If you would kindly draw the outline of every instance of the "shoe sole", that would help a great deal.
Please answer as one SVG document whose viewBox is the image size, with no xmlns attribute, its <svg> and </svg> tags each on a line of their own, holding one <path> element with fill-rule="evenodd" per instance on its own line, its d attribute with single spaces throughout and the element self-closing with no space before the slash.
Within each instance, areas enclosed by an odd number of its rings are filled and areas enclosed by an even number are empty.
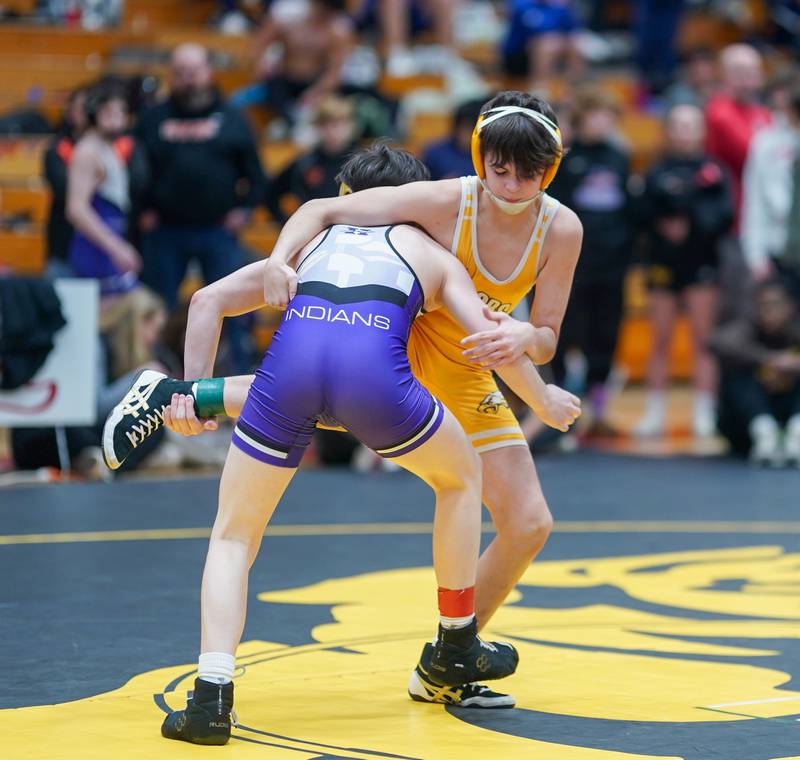
<svg viewBox="0 0 800 760">
<path fill-rule="evenodd" d="M 446 705 L 468 709 L 510 709 L 515 707 L 516 703 L 515 698 L 511 695 L 503 695 L 492 698 L 477 696 L 458 701 L 438 700 L 427 698 L 411 690 L 415 686 L 425 691 L 425 685 L 414 670 L 412 672 L 407 693 L 413 701 L 423 703 L 437 705 Z"/>
<path fill-rule="evenodd" d="M 461 708 L 462 709 L 481 709 L 486 710 L 513 709 L 516 705 L 515 698 L 510 695 L 505 695 L 506 701 L 496 698 L 488 698 L 475 697 L 465 700 L 457 702 L 438 701 L 426 699 L 415 694 L 409 691 L 408 694 L 411 699 L 416 702 L 434 705 L 442 705 Z"/>
<path fill-rule="evenodd" d="M 110 470 L 117 470 L 123 463 L 118 460 L 115 454 L 113 443 L 117 425 L 124 419 L 122 408 L 132 389 L 143 382 L 150 382 L 156 379 L 160 380 L 166 378 L 165 374 L 152 370 L 144 370 L 135 377 L 121 401 L 113 408 L 104 425 L 102 440 L 103 457 L 106 465 Z"/>
</svg>

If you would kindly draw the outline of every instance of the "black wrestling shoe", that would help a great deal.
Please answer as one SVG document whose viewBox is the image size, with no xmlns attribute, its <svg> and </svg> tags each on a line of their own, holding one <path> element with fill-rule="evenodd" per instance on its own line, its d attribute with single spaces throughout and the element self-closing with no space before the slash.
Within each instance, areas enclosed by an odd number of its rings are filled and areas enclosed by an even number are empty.
<svg viewBox="0 0 800 760">
<path fill-rule="evenodd" d="M 193 695 L 189 700 L 185 709 L 173 712 L 165 718 L 161 728 L 162 736 L 169 739 L 181 740 L 196 744 L 209 745 L 223 745 L 228 742 L 231 733 L 234 686 L 232 682 L 222 685 L 215 684 L 196 678 Z"/>
<path fill-rule="evenodd" d="M 506 709 L 515 707 L 515 699 L 512 695 L 496 692 L 482 684 L 470 683 L 453 686 L 437 685 L 430 679 L 430 668 L 435 649 L 432 643 L 426 642 L 419 662 L 411 675 L 408 686 L 408 693 L 412 700 L 422 702 L 448 704 L 466 708 L 495 709 Z"/>
<path fill-rule="evenodd" d="M 515 672 L 518 662 L 518 653 L 511 644 L 499 642 L 484 642 L 477 634 L 477 621 L 473 620 L 466 628 L 448 629 L 439 626 L 439 634 L 436 642 L 428 673 L 430 680 L 437 685 L 456 686 L 481 680 L 493 680 L 507 677 Z"/>
<path fill-rule="evenodd" d="M 132 451 L 154 432 L 162 426 L 164 409 L 171 404 L 172 393 L 188 394 L 191 390 L 191 382 L 171 379 L 162 373 L 151 370 L 144 370 L 136 378 L 122 401 L 115 406 L 105 422 L 102 441 L 104 459 L 110 470 L 118 469 Z"/>
</svg>

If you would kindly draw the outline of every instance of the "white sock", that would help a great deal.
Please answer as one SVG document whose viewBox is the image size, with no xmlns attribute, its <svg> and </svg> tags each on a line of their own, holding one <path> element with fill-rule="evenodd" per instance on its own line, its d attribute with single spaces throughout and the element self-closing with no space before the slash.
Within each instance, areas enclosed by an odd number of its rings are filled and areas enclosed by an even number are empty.
<svg viewBox="0 0 800 760">
<path fill-rule="evenodd" d="M 220 652 L 210 652 L 200 654 L 198 662 L 198 677 L 213 684 L 226 684 L 232 681 L 235 670 L 235 657 L 229 654 Z"/>
<path fill-rule="evenodd" d="M 440 624 L 446 629 L 457 629 L 466 627 L 471 624 L 475 617 L 475 613 L 462 617 L 449 617 L 440 615 Z"/>
<path fill-rule="evenodd" d="M 707 391 L 696 391 L 694 397 L 694 405 L 695 413 L 703 414 L 705 413 L 712 414 L 715 407 L 715 399 L 713 394 Z"/>
<path fill-rule="evenodd" d="M 757 440 L 777 438 L 779 431 L 779 427 L 775 418 L 767 414 L 761 414 L 753 418 L 749 426 L 749 431 L 752 437 Z"/>
<path fill-rule="evenodd" d="M 800 414 L 795 414 L 788 420 L 785 431 L 784 447 L 788 456 L 794 459 L 800 459 Z"/>
</svg>

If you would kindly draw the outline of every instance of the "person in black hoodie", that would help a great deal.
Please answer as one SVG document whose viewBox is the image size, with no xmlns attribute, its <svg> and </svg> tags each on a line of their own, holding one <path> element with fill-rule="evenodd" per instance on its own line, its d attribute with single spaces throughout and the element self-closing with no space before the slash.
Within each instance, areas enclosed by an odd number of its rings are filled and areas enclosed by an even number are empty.
<svg viewBox="0 0 800 760">
<path fill-rule="evenodd" d="M 649 303 L 653 342 L 648 371 L 648 396 L 645 412 L 634 430 L 638 436 L 657 436 L 664 432 L 666 407 L 665 392 L 668 379 L 669 348 L 676 316 L 682 301 L 690 323 L 694 348 L 694 381 L 695 391 L 693 431 L 696 436 L 708 436 L 714 433 L 714 397 L 716 389 L 716 363 L 706 344 L 716 321 L 720 240 L 732 226 L 734 211 L 730 184 L 724 168 L 704 152 L 705 124 L 703 112 L 695 105 L 674 106 L 665 118 L 666 152 L 648 173 L 640 207 L 641 220 L 647 235 Z"/>
<path fill-rule="evenodd" d="M 51 193 L 50 209 L 48 215 L 46 231 L 48 266 L 56 274 L 71 274 L 67 262 L 69 247 L 74 229 L 66 217 L 67 180 L 68 168 L 76 144 L 87 127 L 86 102 L 87 88 L 83 87 L 71 92 L 66 103 L 63 119 L 58 131 L 48 145 L 43 158 L 43 173 Z"/>
<path fill-rule="evenodd" d="M 289 217 L 281 202 L 288 197 L 295 202 L 295 207 L 315 198 L 331 197 L 339 194 L 339 184 L 337 177 L 346 158 L 357 149 L 355 138 L 357 130 L 353 100 L 331 95 L 323 101 L 315 117 L 319 141 L 315 147 L 292 162 L 270 183 L 265 199 L 267 207 L 276 220 L 283 224 Z"/>
<path fill-rule="evenodd" d="M 564 356 L 570 349 L 578 349 L 586 356 L 587 368 L 586 383 L 592 411 L 591 435 L 613 435 L 614 431 L 605 420 L 607 394 L 606 383 L 610 372 L 623 310 L 623 286 L 630 259 L 632 234 L 631 205 L 627 187 L 629 176 L 629 156 L 615 139 L 620 110 L 616 100 L 597 87 L 580 91 L 576 96 L 574 122 L 574 142 L 564 156 L 559 171 L 548 192 L 577 213 L 584 230 L 582 250 L 576 270 L 569 304 L 563 324 L 553 367 L 559 382 L 565 380 Z"/>
<path fill-rule="evenodd" d="M 774 466 L 788 465 L 800 468 L 800 306 L 793 297 L 790 284 L 778 277 L 760 283 L 755 294 L 755 310 L 753 316 L 743 316 L 719 327 L 710 338 L 710 347 L 720 359 L 721 371 L 719 398 L 719 430 L 728 441 L 733 454 L 748 455 L 755 464 Z"/>
<path fill-rule="evenodd" d="M 198 260 L 206 283 L 220 279 L 243 265 L 245 257 L 237 235 L 264 194 L 264 177 L 257 149 L 248 124 L 240 113 L 225 103 L 213 83 L 213 71 L 208 51 L 200 45 L 188 43 L 177 47 L 172 55 L 170 69 L 170 96 L 166 101 L 147 110 L 142 115 L 136 129 L 137 138 L 146 149 L 151 175 L 146 211 L 142 214 L 143 237 L 141 246 L 144 262 L 142 281 L 162 296 L 170 309 L 176 305 L 178 290 L 191 260 Z M 249 368 L 244 327 L 232 320 L 230 335 L 235 367 L 243 371 Z"/>
</svg>

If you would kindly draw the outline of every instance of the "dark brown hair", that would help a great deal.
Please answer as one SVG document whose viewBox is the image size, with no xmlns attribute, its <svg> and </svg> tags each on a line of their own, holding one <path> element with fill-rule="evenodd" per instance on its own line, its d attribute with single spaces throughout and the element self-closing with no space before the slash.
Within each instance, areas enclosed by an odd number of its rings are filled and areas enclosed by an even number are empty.
<svg viewBox="0 0 800 760">
<path fill-rule="evenodd" d="M 489 155 L 494 166 L 513 164 L 519 176 L 524 179 L 529 179 L 540 174 L 553 164 L 562 151 L 545 127 L 526 115 L 517 113 L 498 119 L 480 131 L 481 153 L 485 160 Z M 502 106 L 516 106 L 539 112 L 557 126 L 557 118 L 551 106 L 542 98 L 518 91 L 506 91 L 499 94 L 484 105 L 480 113 Z"/>
<path fill-rule="evenodd" d="M 378 140 L 368 147 L 354 153 L 346 160 L 337 176 L 337 181 L 345 184 L 354 192 L 375 187 L 396 186 L 416 181 L 426 181 L 430 179 L 429 170 L 421 161 L 407 151 L 393 148 L 384 141 Z"/>
</svg>

